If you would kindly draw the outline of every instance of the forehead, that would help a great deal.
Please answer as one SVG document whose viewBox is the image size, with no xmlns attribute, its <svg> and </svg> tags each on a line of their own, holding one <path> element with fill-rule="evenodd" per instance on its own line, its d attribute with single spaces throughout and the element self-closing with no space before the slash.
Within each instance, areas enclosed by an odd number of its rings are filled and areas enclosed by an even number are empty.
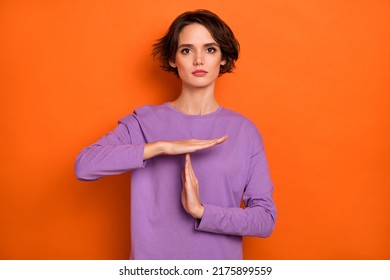
<svg viewBox="0 0 390 280">
<path fill-rule="evenodd" d="M 179 34 L 179 44 L 198 44 L 215 43 L 215 41 L 208 29 L 204 26 L 195 22 L 184 27 Z"/>
</svg>

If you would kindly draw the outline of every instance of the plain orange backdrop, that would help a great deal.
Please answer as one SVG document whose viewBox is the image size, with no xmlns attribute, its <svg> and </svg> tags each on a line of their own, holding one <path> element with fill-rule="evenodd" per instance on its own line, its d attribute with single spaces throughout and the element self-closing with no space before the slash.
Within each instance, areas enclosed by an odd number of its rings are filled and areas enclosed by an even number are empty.
<svg viewBox="0 0 390 280">
<path fill-rule="evenodd" d="M 390 259 L 390 34 L 390 2 L 385 0 L 325 1 L 262 0 L 258 1 L 184 1 L 72 0 L 68 1 L 30 0 L 3 0 L 0 4 L 0 98 L 1 103 L 0 220 L 0 259 L 127 259 L 130 251 L 129 174 L 107 177 L 95 182 L 78 182 L 73 174 L 74 160 L 79 151 L 115 127 L 117 120 L 143 104 L 157 104 L 174 99 L 180 91 L 180 81 L 171 74 L 164 73 L 150 55 L 152 42 L 164 34 L 172 20 L 183 11 L 205 8 L 216 12 L 231 26 L 240 42 L 242 50 L 235 73 L 222 76 L 217 83 L 217 98 L 223 106 L 241 112 L 255 122 L 263 136 L 275 190 L 275 195 L 279 216 L 274 234 L 266 239 L 244 237 L 244 255 L 246 259 Z"/>
</svg>

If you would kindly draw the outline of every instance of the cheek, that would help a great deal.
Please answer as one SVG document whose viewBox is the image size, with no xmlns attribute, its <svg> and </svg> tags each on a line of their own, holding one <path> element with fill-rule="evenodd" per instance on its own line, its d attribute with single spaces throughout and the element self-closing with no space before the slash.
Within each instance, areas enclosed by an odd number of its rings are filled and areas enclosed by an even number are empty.
<svg viewBox="0 0 390 280">
<path fill-rule="evenodd" d="M 176 65 L 178 69 L 179 71 L 179 69 L 183 70 L 187 69 L 190 62 L 189 60 L 181 57 L 182 58 L 177 58 L 176 61 Z"/>
<path fill-rule="evenodd" d="M 181 73 L 179 72 L 185 73 L 186 69 L 186 66 L 180 63 L 177 64 L 177 69 L 179 73 Z"/>
<path fill-rule="evenodd" d="M 213 64 L 216 68 L 220 68 L 220 67 L 222 64 L 223 63 L 221 58 L 216 58 L 215 60 L 214 58 Z"/>
<path fill-rule="evenodd" d="M 178 75 L 181 80 L 186 80 L 188 77 L 188 70 L 182 65 L 178 64 L 177 67 Z"/>
<path fill-rule="evenodd" d="M 219 74 L 221 66 L 221 62 L 219 61 L 217 61 L 214 63 L 214 67 L 212 67 L 216 70 L 214 71 Z"/>
</svg>

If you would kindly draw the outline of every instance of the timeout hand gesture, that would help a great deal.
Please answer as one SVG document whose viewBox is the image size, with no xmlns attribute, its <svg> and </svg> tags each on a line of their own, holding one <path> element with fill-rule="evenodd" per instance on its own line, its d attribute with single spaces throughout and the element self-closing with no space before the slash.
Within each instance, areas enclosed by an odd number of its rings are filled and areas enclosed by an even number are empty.
<svg viewBox="0 0 390 280">
<path fill-rule="evenodd" d="M 170 141 L 161 141 L 150 143 L 145 144 L 144 153 L 143 159 L 146 160 L 155 156 L 160 155 L 174 155 L 191 153 L 217 145 L 222 143 L 227 140 L 227 135 L 226 135 L 219 138 L 207 140 L 190 139 L 186 140 Z"/>
<path fill-rule="evenodd" d="M 199 188 L 198 181 L 191 163 L 190 153 L 191 153 L 220 144 L 227 140 L 227 135 L 226 135 L 219 138 L 207 140 L 190 139 L 186 140 L 170 141 L 161 141 L 145 144 L 143 160 L 146 160 L 158 155 L 171 155 L 186 154 L 185 166 L 182 175 L 182 179 L 183 187 L 181 195 L 181 201 L 184 208 L 187 212 L 195 218 L 199 219 L 203 216 L 204 208 L 199 199 Z"/>
</svg>

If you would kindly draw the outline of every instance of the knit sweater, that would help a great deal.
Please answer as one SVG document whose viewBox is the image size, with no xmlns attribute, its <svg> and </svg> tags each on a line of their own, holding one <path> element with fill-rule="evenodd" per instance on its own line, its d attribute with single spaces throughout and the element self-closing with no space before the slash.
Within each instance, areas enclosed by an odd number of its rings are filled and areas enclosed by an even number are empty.
<svg viewBox="0 0 390 280">
<path fill-rule="evenodd" d="M 81 151 L 76 160 L 76 176 L 81 180 L 96 180 L 103 176 L 131 171 L 131 259 L 242 259 L 242 236 L 268 237 L 273 230 L 276 217 L 276 210 L 272 196 L 273 192 L 273 185 L 271 181 L 262 139 L 255 125 L 242 115 L 222 107 L 212 113 L 204 115 L 187 115 L 174 108 L 168 103 L 156 106 L 145 106 L 138 109 L 132 114 L 120 119 L 116 128 L 104 136 L 100 140 Z M 167 140 L 202 139 L 214 139 L 228 134 L 228 138 L 224 143 L 191 154 L 192 165 L 198 180 L 200 200 L 204 208 L 203 218 L 197 220 L 186 212 L 181 204 L 182 183 L 181 174 L 184 168 L 185 155 L 160 155 L 144 161 L 143 152 L 145 143 Z M 245 209 L 239 206 L 243 199 Z"/>
</svg>

